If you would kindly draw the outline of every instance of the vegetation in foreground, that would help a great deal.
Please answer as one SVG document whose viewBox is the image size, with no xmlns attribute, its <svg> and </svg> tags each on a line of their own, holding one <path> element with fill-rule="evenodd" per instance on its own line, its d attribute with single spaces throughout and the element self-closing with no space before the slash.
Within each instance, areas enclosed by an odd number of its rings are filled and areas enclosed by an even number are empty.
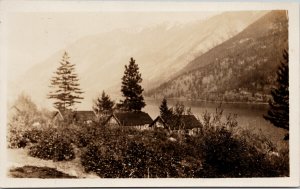
<svg viewBox="0 0 300 189">
<path fill-rule="evenodd" d="M 67 158 L 68 154 L 74 154 L 74 147 L 79 148 L 81 156 L 81 162 L 84 167 L 86 172 L 93 172 L 102 178 L 186 178 L 259 177 L 278 177 L 289 176 L 289 156 L 288 147 L 279 150 L 266 138 L 253 134 L 249 131 L 241 130 L 238 126 L 234 116 L 228 115 L 225 120 L 222 110 L 217 109 L 215 114 L 205 113 L 202 117 L 201 122 L 203 126 L 201 130 L 197 135 L 193 136 L 171 132 L 161 129 L 144 131 L 118 128 L 113 129 L 96 125 L 58 125 L 53 129 L 54 126 L 44 127 L 38 130 L 28 130 L 27 132 L 35 136 L 35 141 L 30 141 L 26 139 L 17 139 L 29 141 L 26 145 L 31 149 L 29 154 L 43 159 L 51 159 L 55 161 L 67 161 L 73 159 L 72 155 Z M 21 138 L 29 136 L 23 134 Z M 36 135 L 37 131 L 40 135 Z M 63 143 L 57 141 L 64 141 Z"/>
</svg>

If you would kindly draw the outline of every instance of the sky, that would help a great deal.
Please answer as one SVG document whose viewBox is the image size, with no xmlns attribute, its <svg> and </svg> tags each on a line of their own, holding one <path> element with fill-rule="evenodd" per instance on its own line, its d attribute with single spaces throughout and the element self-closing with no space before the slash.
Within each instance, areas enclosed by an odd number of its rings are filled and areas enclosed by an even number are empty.
<svg viewBox="0 0 300 189">
<path fill-rule="evenodd" d="M 153 13 L 149 12 L 134 12 L 129 12 L 15 12 L 7 14 L 3 22 L 6 27 L 5 36 L 7 51 L 7 57 L 8 79 L 13 80 L 21 76 L 32 66 L 42 62 L 56 52 L 64 48 L 79 39 L 89 35 L 93 35 L 121 28 L 136 28 L 151 27 L 152 25 L 164 23 L 171 23 L 169 24 L 192 22 L 198 20 L 202 20 L 221 12 L 157 12 Z"/>
</svg>

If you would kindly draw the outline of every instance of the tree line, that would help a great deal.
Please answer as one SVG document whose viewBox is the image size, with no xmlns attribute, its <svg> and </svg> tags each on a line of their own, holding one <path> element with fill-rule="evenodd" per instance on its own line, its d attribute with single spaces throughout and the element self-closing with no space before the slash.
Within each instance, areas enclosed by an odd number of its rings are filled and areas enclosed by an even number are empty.
<svg viewBox="0 0 300 189">
<path fill-rule="evenodd" d="M 143 96 L 142 77 L 138 65 L 132 57 L 131 57 L 128 65 L 125 65 L 125 70 L 122 79 L 121 91 L 124 99 L 117 103 L 111 100 L 104 90 L 101 95 L 94 101 L 93 110 L 99 114 L 111 114 L 116 109 L 120 111 L 140 111 L 146 104 Z M 80 103 L 83 99 L 82 94 L 84 93 L 80 87 L 78 76 L 75 72 L 75 64 L 71 64 L 69 60 L 68 52 L 64 52 L 60 65 L 54 73 L 54 75 L 51 80 L 50 88 L 52 89 L 48 95 L 48 99 L 54 99 L 55 101 L 53 104 L 54 108 L 62 112 L 73 111 L 75 104 Z M 263 115 L 263 117 L 277 127 L 289 130 L 289 72 L 288 68 L 289 60 L 289 55 L 287 50 L 283 50 L 283 58 L 277 72 L 277 78 L 275 86 L 271 89 L 271 98 L 269 102 L 269 109 L 267 115 Z M 174 109 L 170 109 L 167 104 L 167 99 L 164 98 L 160 107 L 160 114 L 163 119 L 169 121 L 173 120 L 176 116 L 182 114 L 185 110 L 183 105 L 177 105 Z M 288 133 L 284 139 L 288 141 Z M 189 114 L 190 110 L 186 112 Z"/>
<path fill-rule="evenodd" d="M 124 74 L 122 78 L 122 83 L 121 90 L 124 100 L 120 100 L 120 102 L 116 104 L 115 102 L 111 100 L 109 96 L 103 90 L 101 95 L 95 101 L 93 106 L 93 110 L 98 114 L 111 114 L 115 108 L 121 111 L 140 111 L 146 104 L 144 100 L 143 94 L 142 94 L 144 90 L 141 85 L 142 79 L 140 71 L 139 73 L 139 68 L 134 59 L 130 58 L 129 64 L 125 65 L 125 69 Z M 78 76 L 75 72 L 75 64 L 71 64 L 69 60 L 70 58 L 66 51 L 63 55 L 60 65 L 54 73 L 54 76 L 52 77 L 50 86 L 51 90 L 48 95 L 48 99 L 54 99 L 53 107 L 61 112 L 65 112 L 74 111 L 75 105 L 79 103 L 83 100 L 82 94 L 84 93 L 80 86 Z"/>
</svg>

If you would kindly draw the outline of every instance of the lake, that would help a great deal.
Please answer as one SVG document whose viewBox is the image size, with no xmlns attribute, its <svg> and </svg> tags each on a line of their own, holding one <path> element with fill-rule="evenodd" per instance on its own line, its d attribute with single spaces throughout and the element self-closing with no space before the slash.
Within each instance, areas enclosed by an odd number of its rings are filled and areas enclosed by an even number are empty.
<svg viewBox="0 0 300 189">
<path fill-rule="evenodd" d="M 277 143 L 282 143 L 282 139 L 285 134 L 285 130 L 275 127 L 269 122 L 264 119 L 263 115 L 267 113 L 268 108 L 268 104 L 251 104 L 243 103 L 229 104 L 223 103 L 222 106 L 223 110 L 223 115 L 233 114 L 237 114 L 238 126 L 244 128 L 249 129 L 256 133 L 262 134 L 264 135 L 276 144 L 281 145 Z M 202 116 L 206 110 L 208 113 L 215 113 L 216 109 L 219 105 L 218 103 L 205 102 L 185 101 L 180 101 L 187 107 L 191 107 L 192 112 L 198 119 L 202 120 Z M 156 100 L 152 100 L 146 99 L 146 106 L 143 111 L 147 112 L 154 120 L 159 114 L 159 107 L 162 101 Z M 172 107 L 179 101 L 168 100 L 168 106 Z"/>
</svg>

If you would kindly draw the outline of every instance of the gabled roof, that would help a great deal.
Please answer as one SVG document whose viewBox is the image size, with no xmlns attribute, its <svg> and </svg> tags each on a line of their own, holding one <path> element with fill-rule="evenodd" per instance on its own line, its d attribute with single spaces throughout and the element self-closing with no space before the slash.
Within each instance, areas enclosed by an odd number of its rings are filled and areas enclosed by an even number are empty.
<svg viewBox="0 0 300 189">
<path fill-rule="evenodd" d="M 54 111 L 52 112 L 51 113 L 51 118 L 53 119 L 58 116 L 62 119 L 63 119 L 67 116 L 71 116 L 70 118 L 72 117 L 73 119 L 85 121 L 90 120 L 94 120 L 96 116 L 94 112 L 92 111 L 78 111 L 70 112 L 72 111 L 62 113 L 59 111 Z"/>
<path fill-rule="evenodd" d="M 197 128 L 201 127 L 201 124 L 194 115 L 181 115 L 180 118 L 181 123 L 183 124 L 183 128 L 186 129 L 190 129 Z"/>
<path fill-rule="evenodd" d="M 153 122 L 152 118 L 148 114 L 144 112 L 139 111 L 137 112 L 124 112 L 114 113 L 109 119 L 112 117 L 114 117 L 121 126 L 136 126 L 141 125 L 150 124 Z"/>
<path fill-rule="evenodd" d="M 190 129 L 197 128 L 201 127 L 201 124 L 194 115 L 181 115 L 179 118 L 179 120 L 181 124 L 182 129 Z M 160 122 L 164 124 L 166 126 L 167 124 L 165 120 L 160 116 L 158 116 L 150 125 L 151 128 L 155 123 L 159 121 Z"/>
<path fill-rule="evenodd" d="M 15 105 L 14 105 L 10 108 L 10 112 L 12 110 L 16 110 L 17 112 L 21 112 L 23 110 L 21 110 Z"/>
<path fill-rule="evenodd" d="M 157 122 L 161 122 L 165 127 L 167 125 L 163 118 L 160 116 L 159 116 L 153 120 L 153 122 L 148 126 L 151 127 Z"/>
<path fill-rule="evenodd" d="M 63 119 L 63 117 L 59 111 L 54 111 L 52 112 L 51 113 L 51 119 L 53 119 L 58 116 L 62 119 Z"/>
<path fill-rule="evenodd" d="M 92 111 L 75 111 L 73 114 L 73 118 L 77 118 L 75 119 L 85 121 L 90 120 L 95 120 L 96 116 L 96 114 Z"/>
</svg>

